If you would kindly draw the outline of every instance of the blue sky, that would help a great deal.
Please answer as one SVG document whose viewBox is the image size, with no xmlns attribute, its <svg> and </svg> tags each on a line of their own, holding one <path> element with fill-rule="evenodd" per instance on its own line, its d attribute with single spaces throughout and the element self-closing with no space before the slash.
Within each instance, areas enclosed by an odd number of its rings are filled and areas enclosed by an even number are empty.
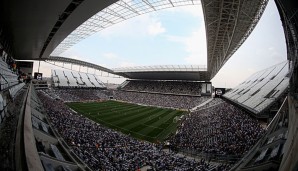
<svg viewBox="0 0 298 171">
<path fill-rule="evenodd" d="M 82 41 L 65 52 L 60 55 L 63 56 L 83 60 L 101 65 L 109 68 L 133 66 L 160 65 L 207 65 L 207 56 L 206 39 L 204 22 L 202 10 L 200 5 L 194 6 L 178 7 L 155 12 L 139 16 L 112 26 L 101 31 Z M 286 49 L 284 36 L 280 20 L 274 1 L 270 0 L 268 5 L 260 21 L 250 36 L 219 72 L 212 81 L 214 86 L 219 87 L 235 87 L 255 72 L 266 68 L 283 61 L 286 60 Z M 49 76 L 49 68 L 54 68 L 46 64 L 42 63 L 42 71 L 45 76 Z M 112 79 L 110 82 L 118 82 L 123 80 Z M 106 77 L 102 79 L 106 82 Z"/>
</svg>

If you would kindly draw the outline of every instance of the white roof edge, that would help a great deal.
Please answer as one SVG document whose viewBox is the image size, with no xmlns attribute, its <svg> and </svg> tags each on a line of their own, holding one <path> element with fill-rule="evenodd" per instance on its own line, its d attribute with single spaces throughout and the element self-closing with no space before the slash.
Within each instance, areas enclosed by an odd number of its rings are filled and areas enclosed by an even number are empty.
<svg viewBox="0 0 298 171">
<path fill-rule="evenodd" d="M 172 71 L 177 71 L 175 72 L 184 71 L 190 72 L 190 71 L 194 72 L 203 71 L 207 71 L 207 66 L 205 65 L 185 65 L 184 64 L 182 68 L 181 66 L 183 65 L 154 65 L 156 66 L 139 66 L 129 67 L 113 68 L 112 70 L 117 73 L 118 72 L 143 72 L 160 71 L 165 71 L 163 72 Z"/>
</svg>

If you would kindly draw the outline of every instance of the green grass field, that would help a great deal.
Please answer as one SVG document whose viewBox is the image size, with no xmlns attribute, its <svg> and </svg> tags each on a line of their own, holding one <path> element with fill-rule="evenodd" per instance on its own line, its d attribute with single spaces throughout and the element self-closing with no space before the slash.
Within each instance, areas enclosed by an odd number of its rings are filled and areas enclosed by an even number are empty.
<svg viewBox="0 0 298 171">
<path fill-rule="evenodd" d="M 165 109 L 161 108 L 144 106 L 133 104 L 115 101 L 105 101 L 103 102 L 79 103 L 66 103 L 69 107 L 81 114 L 96 122 L 106 126 L 137 138 L 153 142 L 161 142 L 167 138 L 170 134 L 175 132 L 177 128 L 177 123 L 174 121 L 176 116 L 180 116 L 184 114 L 184 111 L 180 111 L 171 109 Z"/>
</svg>

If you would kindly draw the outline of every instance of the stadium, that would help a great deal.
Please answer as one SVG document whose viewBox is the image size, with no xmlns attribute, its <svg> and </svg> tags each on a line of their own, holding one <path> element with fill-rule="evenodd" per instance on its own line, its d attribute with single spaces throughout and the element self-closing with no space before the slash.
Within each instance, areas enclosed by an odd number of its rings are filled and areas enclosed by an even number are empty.
<svg viewBox="0 0 298 171">
<path fill-rule="evenodd" d="M 228 62 L 249 37 L 257 25 L 268 4 L 268 0 L 149 0 L 123 0 L 101 1 L 94 0 L 42 1 L 33 1 L 1 0 L 0 5 L 0 69 L 0 170 L 38 171 L 145 170 L 209 171 L 241 170 L 245 171 L 260 170 L 279 170 L 283 171 L 298 170 L 298 118 L 298 25 L 298 4 L 292 0 L 285 1 L 274 0 L 283 28 L 287 53 L 287 60 L 266 68 L 254 73 L 237 86 L 231 89 L 224 87 L 214 87 L 211 81 Z M 165 65 L 122 67 L 110 68 L 90 61 L 61 56 L 62 53 L 87 37 L 126 20 L 149 13 L 165 9 L 193 5 L 201 5 L 205 24 L 207 51 L 207 66 L 199 65 Z M 51 76 L 47 78 L 42 75 L 40 61 L 60 66 L 51 68 Z M 112 78 L 125 80 L 118 84 L 104 83 L 103 73 Z M 33 67 L 37 64 L 38 72 L 33 72 Z M 86 68 L 86 73 L 80 69 Z"/>
</svg>

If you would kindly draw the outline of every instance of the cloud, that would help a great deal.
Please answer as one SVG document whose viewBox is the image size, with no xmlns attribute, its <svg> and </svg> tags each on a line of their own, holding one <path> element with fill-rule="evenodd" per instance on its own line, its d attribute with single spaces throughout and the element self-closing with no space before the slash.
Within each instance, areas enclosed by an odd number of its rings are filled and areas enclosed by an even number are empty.
<svg viewBox="0 0 298 171">
<path fill-rule="evenodd" d="M 185 42 L 186 47 L 186 51 L 190 54 L 185 59 L 186 62 L 190 64 L 195 64 L 206 65 L 207 63 L 207 53 L 206 38 L 205 31 L 204 27 L 202 27 L 198 30 L 193 32 L 191 36 L 187 38 Z"/>
<path fill-rule="evenodd" d="M 108 53 L 104 53 L 100 56 L 102 56 L 107 59 L 106 62 L 109 62 L 109 68 L 114 67 L 118 68 L 119 67 L 126 67 L 137 66 L 137 64 L 132 62 L 130 62 L 125 59 L 121 57 L 117 54 L 114 52 L 106 52 Z M 100 65 L 103 66 L 107 66 L 105 65 Z"/>
<path fill-rule="evenodd" d="M 152 36 L 160 34 L 165 32 L 167 30 L 162 26 L 161 22 L 157 21 L 158 22 L 152 22 L 151 25 L 148 26 L 148 31 L 149 35 L 154 35 Z"/>
<path fill-rule="evenodd" d="M 137 16 L 128 20 L 118 23 L 101 31 L 97 34 L 100 38 L 104 38 L 109 39 L 116 37 L 136 37 L 153 36 L 160 34 L 165 32 L 166 30 L 162 25 L 161 21 L 160 20 L 156 15 L 152 14 L 142 14 L 144 15 Z"/>
<path fill-rule="evenodd" d="M 200 5 L 188 6 L 175 7 L 173 8 L 168 9 L 168 11 L 176 14 L 180 12 L 180 13 L 184 13 L 193 16 L 191 17 L 202 18 L 204 17 L 202 7 L 200 3 Z"/>
<path fill-rule="evenodd" d="M 72 48 L 62 53 L 61 56 L 63 57 L 79 60 L 88 62 L 92 62 L 90 63 L 94 62 L 93 59 L 92 61 L 93 57 L 89 57 L 88 55 L 81 51 L 75 48 Z"/>
<path fill-rule="evenodd" d="M 180 37 L 182 36 L 167 36 L 168 40 L 176 42 L 181 43 L 188 55 L 184 57 L 184 59 L 187 64 L 196 65 L 207 65 L 207 54 L 206 37 L 205 28 L 203 24 L 196 29 L 188 36 Z"/>
<path fill-rule="evenodd" d="M 114 60 L 118 59 L 119 57 L 118 58 L 117 54 L 109 52 L 110 53 L 104 53 L 102 56 L 107 59 Z"/>
</svg>

